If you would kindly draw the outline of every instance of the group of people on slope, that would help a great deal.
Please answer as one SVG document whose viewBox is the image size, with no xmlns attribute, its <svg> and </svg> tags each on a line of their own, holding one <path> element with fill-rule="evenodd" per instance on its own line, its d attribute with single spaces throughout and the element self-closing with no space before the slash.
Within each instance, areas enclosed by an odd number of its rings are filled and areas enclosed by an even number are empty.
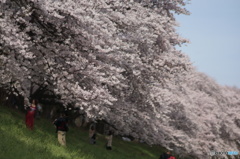
<svg viewBox="0 0 240 159">
<path fill-rule="evenodd" d="M 60 117 L 54 120 L 53 123 L 54 124 L 56 128 L 56 132 L 58 135 L 58 141 L 61 145 L 66 146 L 66 133 L 68 130 L 68 119 L 65 113 L 60 113 Z M 26 123 L 26 127 L 30 129 L 31 130 L 33 130 L 34 126 L 34 118 L 38 115 L 40 115 L 42 108 L 37 102 L 37 101 L 33 99 L 31 104 L 30 106 L 26 106 L 26 110 L 27 110 L 25 122 Z M 97 136 L 95 124 L 91 124 L 90 127 L 89 132 L 90 144 L 96 144 L 96 136 Z M 107 150 L 112 150 L 112 139 L 113 135 L 112 131 L 109 131 L 108 135 L 106 137 L 107 140 L 106 147 Z"/>
<path fill-rule="evenodd" d="M 68 130 L 68 120 L 65 114 L 63 113 L 61 113 L 59 118 L 58 118 L 52 123 L 56 126 L 56 130 L 58 134 L 58 140 L 61 145 L 66 146 L 66 133 Z M 96 138 L 97 136 L 95 124 L 91 124 L 89 130 L 89 138 L 90 144 L 96 144 Z M 112 141 L 113 135 L 112 131 L 109 131 L 108 135 L 106 137 L 107 140 L 106 147 L 107 150 L 112 150 Z"/>
<path fill-rule="evenodd" d="M 66 133 L 68 130 L 68 119 L 65 114 L 66 113 L 60 113 L 60 117 L 54 120 L 53 124 L 55 125 L 57 134 L 58 134 L 58 141 L 61 145 L 66 146 Z M 26 118 L 26 127 L 30 129 L 31 130 L 33 130 L 34 124 L 34 119 L 37 113 L 38 108 L 39 109 L 42 109 L 41 106 L 37 106 L 36 100 L 32 100 L 32 104 L 25 109 L 27 109 Z M 96 130 L 96 126 L 94 123 L 90 125 L 89 132 L 89 138 L 90 144 L 96 144 L 96 139 L 97 135 Z M 108 150 L 112 150 L 112 146 L 113 132 L 111 131 L 109 131 L 106 137 L 107 142 L 106 145 L 106 149 Z M 177 159 L 171 155 L 170 151 L 167 151 L 162 154 L 159 159 Z"/>
<path fill-rule="evenodd" d="M 96 137 L 97 137 L 95 124 L 94 123 L 90 125 L 89 132 L 89 138 L 90 144 L 96 144 Z M 113 132 L 110 130 L 105 138 L 106 138 L 107 142 L 106 145 L 106 149 L 108 150 L 112 150 L 112 146 Z"/>
</svg>

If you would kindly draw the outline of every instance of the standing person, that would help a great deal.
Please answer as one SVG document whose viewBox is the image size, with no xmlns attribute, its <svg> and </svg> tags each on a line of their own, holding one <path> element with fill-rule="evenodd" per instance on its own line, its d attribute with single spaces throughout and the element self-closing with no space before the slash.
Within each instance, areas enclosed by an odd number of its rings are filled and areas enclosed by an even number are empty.
<svg viewBox="0 0 240 159">
<path fill-rule="evenodd" d="M 112 141 L 113 135 L 112 131 L 109 131 L 108 135 L 106 137 L 107 141 L 106 148 L 108 150 L 112 150 Z"/>
<path fill-rule="evenodd" d="M 90 126 L 89 132 L 90 144 L 96 144 L 96 131 L 95 126 L 96 125 L 92 124 Z"/>
<path fill-rule="evenodd" d="M 61 113 L 59 118 L 54 121 L 53 124 L 56 126 L 56 130 L 58 134 L 58 140 L 61 145 L 66 146 L 66 133 L 68 130 L 68 121 L 64 113 Z"/>
<path fill-rule="evenodd" d="M 41 115 L 42 111 L 42 105 L 38 102 L 40 101 L 36 100 L 36 109 L 37 107 L 36 114 L 36 118 L 39 119 Z"/>
<path fill-rule="evenodd" d="M 34 119 L 36 111 L 36 106 L 35 101 L 33 98 L 31 106 L 28 106 L 27 109 L 26 118 L 25 123 L 26 121 L 26 127 L 30 129 L 31 130 L 33 130 L 34 124 Z"/>
</svg>

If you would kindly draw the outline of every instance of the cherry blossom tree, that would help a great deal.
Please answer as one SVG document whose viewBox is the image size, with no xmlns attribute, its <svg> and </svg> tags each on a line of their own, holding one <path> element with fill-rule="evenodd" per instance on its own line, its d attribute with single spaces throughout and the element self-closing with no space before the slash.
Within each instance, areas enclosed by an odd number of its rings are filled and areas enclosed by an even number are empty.
<svg viewBox="0 0 240 159">
<path fill-rule="evenodd" d="M 239 89 L 219 86 L 216 82 L 205 75 L 196 71 L 192 66 L 188 57 L 176 49 L 175 45 L 180 45 L 188 41 L 179 36 L 175 30 L 177 24 L 173 14 L 189 14 L 184 7 L 189 1 L 182 0 L 62 0 L 0 0 L 1 11 L 0 16 L 0 70 L 1 74 L 0 81 L 0 86 L 28 99 L 34 91 L 42 88 L 46 91 L 50 91 L 59 97 L 59 101 L 65 105 L 71 104 L 86 112 L 89 118 L 104 120 L 117 128 L 115 133 L 130 135 L 145 141 L 150 144 L 160 144 L 181 154 L 191 154 L 201 158 L 206 157 L 208 152 L 213 149 L 217 150 L 237 148 L 239 134 Z"/>
</svg>

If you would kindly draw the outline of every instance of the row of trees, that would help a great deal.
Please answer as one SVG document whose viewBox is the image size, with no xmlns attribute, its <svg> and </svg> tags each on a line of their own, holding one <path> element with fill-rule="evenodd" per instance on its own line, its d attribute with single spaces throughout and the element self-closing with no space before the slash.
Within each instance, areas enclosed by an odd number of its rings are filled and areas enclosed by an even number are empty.
<svg viewBox="0 0 240 159">
<path fill-rule="evenodd" d="M 1 0 L 0 5 L 2 11 L 0 15 L 0 70 L 1 74 L 0 81 L 1 87 L 22 96 L 27 99 L 36 92 L 48 92 L 48 94 L 54 94 L 55 100 L 66 105 L 70 104 L 81 109 L 86 112 L 89 118 L 104 120 L 118 128 L 118 133 L 132 136 L 143 140 L 150 144 L 160 144 L 183 154 L 192 154 L 199 157 L 205 156 L 211 149 L 220 150 L 228 150 L 237 149 L 240 125 L 239 110 L 239 89 L 220 86 L 207 76 L 196 71 L 192 66 L 187 56 L 175 49 L 175 45 L 180 45 L 188 41 L 179 36 L 175 30 L 176 22 L 173 14 L 190 14 L 183 8 L 189 1 L 179 0 L 80 0 L 40 0 Z"/>
</svg>

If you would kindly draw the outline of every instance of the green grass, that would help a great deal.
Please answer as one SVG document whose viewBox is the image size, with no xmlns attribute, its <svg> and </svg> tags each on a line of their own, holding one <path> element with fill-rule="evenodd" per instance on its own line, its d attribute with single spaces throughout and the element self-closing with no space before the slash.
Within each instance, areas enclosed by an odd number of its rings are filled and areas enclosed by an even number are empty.
<svg viewBox="0 0 240 159">
<path fill-rule="evenodd" d="M 160 154 L 164 151 L 164 149 L 156 146 L 151 147 L 147 145 L 134 142 L 126 142 L 117 137 L 114 137 L 113 142 L 113 151 L 106 151 L 105 146 L 106 141 L 103 135 L 98 135 L 97 141 L 97 145 L 90 145 L 89 143 L 87 130 L 71 127 L 66 137 L 67 143 L 67 147 L 63 147 L 58 144 L 57 137 L 54 126 L 52 125 L 51 121 L 43 119 L 35 120 L 35 125 L 33 131 L 28 130 L 25 125 L 25 115 L 15 110 L 0 106 L 0 159 L 158 159 Z"/>
</svg>

